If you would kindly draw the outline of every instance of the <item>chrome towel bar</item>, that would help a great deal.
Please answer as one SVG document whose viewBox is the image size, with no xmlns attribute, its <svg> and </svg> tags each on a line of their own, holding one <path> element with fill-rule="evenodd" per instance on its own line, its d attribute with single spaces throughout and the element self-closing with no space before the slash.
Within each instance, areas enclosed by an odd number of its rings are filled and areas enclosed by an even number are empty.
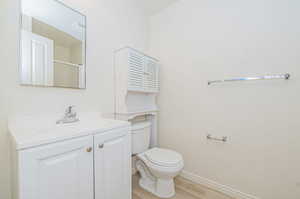
<svg viewBox="0 0 300 199">
<path fill-rule="evenodd" d="M 213 135 L 208 134 L 207 137 L 208 140 L 213 140 L 218 141 L 227 142 L 228 138 L 229 137 L 224 136 L 221 138 L 216 138 L 211 136 Z"/>
<path fill-rule="evenodd" d="M 210 85 L 216 83 L 230 82 L 239 81 L 257 80 L 266 80 L 279 79 L 283 79 L 287 80 L 290 79 L 291 75 L 288 73 L 285 74 L 276 75 L 272 75 L 261 76 L 253 77 L 248 77 L 236 78 L 221 80 L 208 81 L 208 85 Z"/>
</svg>

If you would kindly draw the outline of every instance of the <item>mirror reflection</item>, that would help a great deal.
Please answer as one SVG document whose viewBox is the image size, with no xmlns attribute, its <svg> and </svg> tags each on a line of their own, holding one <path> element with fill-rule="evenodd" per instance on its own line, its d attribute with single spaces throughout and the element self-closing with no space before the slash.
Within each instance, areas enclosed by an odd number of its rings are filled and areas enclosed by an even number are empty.
<svg viewBox="0 0 300 199">
<path fill-rule="evenodd" d="M 21 39 L 20 80 L 22 85 L 44 86 L 72 88 L 85 88 L 86 67 L 85 63 L 86 17 L 74 10 L 55 0 L 21 0 L 22 11 L 21 16 Z"/>
</svg>

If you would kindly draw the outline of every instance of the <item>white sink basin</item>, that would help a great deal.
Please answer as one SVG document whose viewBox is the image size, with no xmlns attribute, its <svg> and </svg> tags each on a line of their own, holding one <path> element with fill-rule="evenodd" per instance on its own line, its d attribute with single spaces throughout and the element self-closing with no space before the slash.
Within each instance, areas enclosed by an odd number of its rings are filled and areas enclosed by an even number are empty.
<svg viewBox="0 0 300 199">
<path fill-rule="evenodd" d="M 112 129 L 118 128 L 129 127 L 130 123 L 122 121 L 107 119 L 102 118 L 99 114 L 84 114 L 79 117 L 80 121 L 75 123 L 61 124 L 56 124 L 57 116 L 48 116 L 36 117 L 32 116 L 28 117 L 20 117 L 10 120 L 8 125 L 9 131 L 15 143 L 17 150 L 20 150 L 41 145 L 60 141 L 77 137 L 85 136 L 103 132 Z"/>
</svg>

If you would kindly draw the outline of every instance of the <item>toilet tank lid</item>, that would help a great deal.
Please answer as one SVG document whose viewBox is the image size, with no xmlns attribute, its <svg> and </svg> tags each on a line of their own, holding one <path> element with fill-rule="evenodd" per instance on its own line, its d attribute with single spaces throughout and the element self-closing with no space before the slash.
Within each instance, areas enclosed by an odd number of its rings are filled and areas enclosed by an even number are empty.
<svg viewBox="0 0 300 199">
<path fill-rule="evenodd" d="M 144 128 L 149 128 L 151 126 L 151 122 L 147 121 L 142 121 L 144 122 L 140 122 L 132 123 L 132 130 L 134 134 L 135 132 L 133 131 L 137 130 L 146 129 Z"/>
</svg>

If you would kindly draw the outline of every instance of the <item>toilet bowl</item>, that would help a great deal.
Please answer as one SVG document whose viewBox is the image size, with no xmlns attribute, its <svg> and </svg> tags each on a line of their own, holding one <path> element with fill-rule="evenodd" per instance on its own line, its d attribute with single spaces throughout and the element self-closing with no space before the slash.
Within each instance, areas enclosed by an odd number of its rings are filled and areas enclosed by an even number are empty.
<svg viewBox="0 0 300 199">
<path fill-rule="evenodd" d="M 175 195 L 175 191 L 174 178 L 180 173 L 183 168 L 184 164 L 182 156 L 177 152 L 165 149 L 158 148 L 154 148 L 142 153 L 137 155 L 138 160 L 136 166 L 141 175 L 141 177 L 139 181 L 139 185 L 146 190 L 157 196 L 161 198 L 169 198 Z"/>
<path fill-rule="evenodd" d="M 140 122 L 132 125 L 132 154 L 137 156 L 137 160 L 135 164 L 137 170 L 141 176 L 139 180 L 139 185 L 144 189 L 161 198 L 169 198 L 175 195 L 175 191 L 174 178 L 180 173 L 184 166 L 184 162 L 181 154 L 171 150 L 159 148 L 155 148 L 149 149 L 150 142 L 150 138 L 151 126 L 150 122 Z"/>
</svg>

